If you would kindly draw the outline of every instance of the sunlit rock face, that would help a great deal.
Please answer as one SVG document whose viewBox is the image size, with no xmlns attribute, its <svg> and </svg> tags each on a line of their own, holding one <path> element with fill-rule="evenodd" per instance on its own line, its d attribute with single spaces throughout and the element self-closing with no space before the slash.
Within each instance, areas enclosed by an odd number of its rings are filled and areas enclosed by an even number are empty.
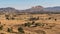
<svg viewBox="0 0 60 34">
<path fill-rule="evenodd" d="M 41 6 L 34 6 L 30 9 L 37 11 L 40 11 L 44 8 Z"/>
<path fill-rule="evenodd" d="M 33 6 L 32 9 L 42 9 L 44 7 L 40 6 Z"/>
</svg>

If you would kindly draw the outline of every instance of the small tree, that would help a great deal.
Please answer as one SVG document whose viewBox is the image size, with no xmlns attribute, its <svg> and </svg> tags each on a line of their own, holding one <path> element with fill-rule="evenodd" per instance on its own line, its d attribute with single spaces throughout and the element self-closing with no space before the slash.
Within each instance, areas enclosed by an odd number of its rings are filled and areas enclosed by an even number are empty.
<svg viewBox="0 0 60 34">
<path fill-rule="evenodd" d="M 19 27 L 18 30 L 19 32 L 24 33 L 24 31 L 22 27 Z"/>
</svg>

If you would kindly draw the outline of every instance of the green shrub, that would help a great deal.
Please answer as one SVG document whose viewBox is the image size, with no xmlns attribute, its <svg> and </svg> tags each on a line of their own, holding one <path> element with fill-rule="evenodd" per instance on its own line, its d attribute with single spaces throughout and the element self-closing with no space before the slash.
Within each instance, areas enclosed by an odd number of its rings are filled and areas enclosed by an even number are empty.
<svg viewBox="0 0 60 34">
<path fill-rule="evenodd" d="M 42 23 L 35 23 L 35 26 L 42 26 L 43 28 L 44 24 Z"/>
<path fill-rule="evenodd" d="M 11 19 L 14 20 L 16 18 L 12 17 Z"/>
<path fill-rule="evenodd" d="M 35 18 L 37 17 L 32 17 L 28 19 L 31 21 L 39 20 L 39 17 Z"/>
<path fill-rule="evenodd" d="M 51 18 L 52 17 L 47 18 L 50 20 Z"/>
<path fill-rule="evenodd" d="M 6 31 L 11 32 L 13 31 L 12 28 L 7 28 L 9 29 Z"/>
<path fill-rule="evenodd" d="M 32 24 L 35 24 L 35 21 L 32 21 Z"/>
<path fill-rule="evenodd" d="M 6 19 L 9 20 L 9 15 L 5 15 Z"/>
<path fill-rule="evenodd" d="M 1 25 L 0 28 L 1 31 L 3 29 L 3 25 Z"/>
<path fill-rule="evenodd" d="M 57 19 L 54 20 L 57 21 Z"/>
<path fill-rule="evenodd" d="M 22 27 L 19 27 L 18 30 L 19 32 L 24 33 L 24 31 Z"/>
<path fill-rule="evenodd" d="M 26 23 L 23 25 L 30 27 L 31 23 L 29 22 L 27 23 Z"/>
<path fill-rule="evenodd" d="M 10 20 L 8 19 L 10 18 L 6 17 L 7 20 Z"/>
<path fill-rule="evenodd" d="M 9 15 L 5 15 L 5 17 L 9 17 Z"/>
</svg>

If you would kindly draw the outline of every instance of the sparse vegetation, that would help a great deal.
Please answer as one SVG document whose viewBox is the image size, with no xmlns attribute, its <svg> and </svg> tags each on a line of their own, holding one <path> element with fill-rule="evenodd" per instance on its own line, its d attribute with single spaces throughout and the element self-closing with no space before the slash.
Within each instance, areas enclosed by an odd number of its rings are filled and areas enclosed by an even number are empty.
<svg viewBox="0 0 60 34">
<path fill-rule="evenodd" d="M 24 31 L 22 27 L 19 27 L 18 30 L 19 32 L 24 33 Z"/>
<path fill-rule="evenodd" d="M 42 30 L 36 30 L 35 32 L 39 34 L 46 34 L 46 32 Z"/>
<path fill-rule="evenodd" d="M 11 19 L 14 20 L 16 18 L 12 17 Z"/>
<path fill-rule="evenodd" d="M 5 17 L 9 17 L 9 15 L 5 15 Z"/>
<path fill-rule="evenodd" d="M 0 30 L 3 30 L 3 26 L 0 21 Z"/>
<path fill-rule="evenodd" d="M 23 25 L 30 27 L 32 24 L 29 22 L 28 22 Z"/>
<path fill-rule="evenodd" d="M 47 18 L 50 20 L 51 18 L 52 17 Z"/>
<path fill-rule="evenodd" d="M 54 20 L 57 21 L 57 19 Z"/>
<path fill-rule="evenodd" d="M 32 24 L 35 24 L 35 21 L 32 21 Z"/>
<path fill-rule="evenodd" d="M 6 17 L 7 20 L 10 20 L 8 19 L 10 18 Z"/>
<path fill-rule="evenodd" d="M 2 22 L 0 24 L 1 26 L 0 26 L 0 31 L 3 31 L 6 32 L 10 34 L 12 33 L 12 34 L 15 34 L 16 33 L 16 34 L 25 34 L 25 33 L 32 34 L 32 33 L 37 33 L 37 34 L 46 34 L 47 30 L 49 32 L 49 30 L 52 30 L 53 31 L 53 30 L 56 30 L 57 32 L 58 28 L 60 25 L 58 27 L 55 27 L 55 25 L 52 23 L 57 21 L 59 23 L 57 18 L 52 18 L 52 17 L 50 17 L 51 15 L 47 17 L 47 16 L 44 15 L 44 14 L 43 15 L 42 14 L 40 15 L 40 14 L 38 16 L 34 14 L 32 15 L 33 17 L 31 17 L 30 13 L 29 16 L 28 15 L 25 15 L 23 14 L 23 15 L 17 15 L 16 13 L 14 17 L 13 14 L 11 15 L 10 14 L 5 16 L 5 18 L 8 20 L 2 19 Z M 21 18 L 21 20 L 17 20 L 15 18 L 18 18 L 19 19 Z M 45 19 L 48 19 L 48 20 L 45 20 Z M 5 25 L 3 25 L 3 22 Z M 6 29 L 7 31 L 4 30 Z M 52 22 L 51 24 L 50 22 Z M 11 28 L 12 26 L 13 28 Z M 7 27 L 7 28 L 4 27 Z M 26 21 L 26 20 L 28 20 Z M 51 20 L 53 20 L 51 21 Z M 48 22 L 46 23 L 46 22 Z M 20 24 L 20 23 L 22 23 Z M 56 28 L 54 29 L 54 28 Z M 59 29 L 60 30 L 60 28 Z M 42 15 L 42 16 L 41 15 Z M 23 16 L 23 17 L 22 17 Z M 28 17 L 27 16 L 28 16 Z M 25 19 L 26 19 L 26 20 Z M 53 21 L 53 22 L 52 21 Z M 2 24 L 1 24 L 2 23 Z M 46 31 L 46 32 L 45 31 Z M 3 34 L 3 33 L 2 33 Z"/>
<path fill-rule="evenodd" d="M 42 23 L 35 23 L 36 26 L 39 26 L 43 27 L 45 25 Z"/>
<path fill-rule="evenodd" d="M 0 30 L 3 30 L 3 25 L 1 25 L 0 28 Z"/>
<path fill-rule="evenodd" d="M 4 33 L 0 33 L 1 34 L 6 34 Z"/>
<path fill-rule="evenodd" d="M 12 32 L 13 31 L 12 28 L 8 28 L 7 31 L 8 32 Z"/>
<path fill-rule="evenodd" d="M 32 21 L 39 20 L 39 17 L 35 18 L 37 17 L 32 17 L 28 20 Z"/>
<path fill-rule="evenodd" d="M 59 12 L 58 11 L 56 12 L 56 11 L 53 11 L 53 12 L 52 11 L 44 11 L 43 9 L 45 8 L 40 6 L 36 6 L 36 7 L 35 6 L 30 9 L 27 9 L 27 10 L 18 10 L 14 8 L 8 7 L 7 8 L 0 8 L 0 34 L 26 34 L 27 33 L 27 34 L 60 34 L 60 12 Z M 2 7 L 2 4 L 1 4 Z M 6 6 L 7 4 L 5 5 Z M 14 6 L 14 7 L 16 7 Z M 22 11 L 20 12 L 20 11 Z M 29 3 L 28 3 L 29 4 Z M 41 8 L 42 8 L 42 9 Z M 41 9 L 41 10 L 40 9 Z"/>
</svg>

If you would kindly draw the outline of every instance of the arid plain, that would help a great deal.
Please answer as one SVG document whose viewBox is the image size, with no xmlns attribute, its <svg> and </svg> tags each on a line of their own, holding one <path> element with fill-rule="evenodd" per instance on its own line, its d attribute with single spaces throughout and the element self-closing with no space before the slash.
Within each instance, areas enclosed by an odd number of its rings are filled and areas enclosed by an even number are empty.
<svg viewBox="0 0 60 34">
<path fill-rule="evenodd" d="M 8 14 L 4 15 L 0 15 L 0 34 L 60 34 L 60 14 L 25 14 L 15 15 L 17 14 L 11 15 L 6 15 Z"/>
</svg>

